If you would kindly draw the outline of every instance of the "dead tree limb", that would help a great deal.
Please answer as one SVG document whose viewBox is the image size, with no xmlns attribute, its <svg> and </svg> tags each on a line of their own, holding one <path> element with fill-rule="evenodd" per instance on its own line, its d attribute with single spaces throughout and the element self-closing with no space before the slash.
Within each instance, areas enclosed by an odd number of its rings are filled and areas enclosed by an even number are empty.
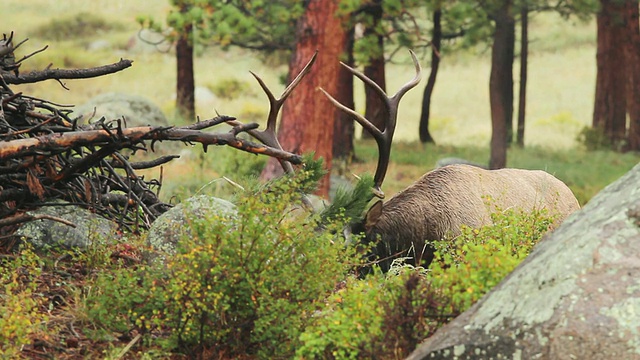
<svg viewBox="0 0 640 360">
<path fill-rule="evenodd" d="M 92 78 L 114 73 L 125 69 L 131 66 L 133 62 L 132 60 L 121 59 L 121 60 L 115 63 L 107 65 L 84 69 L 47 69 L 38 71 L 34 71 L 24 74 L 17 75 L 9 73 L 4 73 L 1 75 L 7 85 L 18 84 L 34 83 L 46 80 L 81 79 Z"/>
<path fill-rule="evenodd" d="M 145 126 L 130 128 L 119 128 L 113 131 L 101 130 L 79 131 L 47 135 L 4 142 L 0 142 L 0 161 L 31 155 L 56 154 L 73 147 L 90 145 L 97 146 L 105 146 L 109 144 L 120 143 L 120 148 L 125 148 L 145 140 L 196 142 L 205 145 L 227 145 L 247 152 L 271 156 L 299 165 L 303 159 L 298 155 L 239 138 L 235 132 L 221 133 L 207 133 L 197 130 L 184 129 L 179 127 L 175 128 Z"/>
</svg>

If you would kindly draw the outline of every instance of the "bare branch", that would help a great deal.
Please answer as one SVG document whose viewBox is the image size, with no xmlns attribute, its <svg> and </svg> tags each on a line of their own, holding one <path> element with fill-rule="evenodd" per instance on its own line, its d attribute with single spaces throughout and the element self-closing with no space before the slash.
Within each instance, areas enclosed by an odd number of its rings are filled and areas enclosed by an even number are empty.
<svg viewBox="0 0 640 360">
<path fill-rule="evenodd" d="M 125 69 L 131 66 L 133 61 L 131 60 L 121 59 L 120 61 L 112 64 L 96 67 L 84 69 L 48 69 L 41 71 L 34 71 L 16 76 L 8 73 L 2 74 L 2 76 L 7 84 L 21 84 L 32 83 L 52 79 L 56 80 L 67 79 L 83 79 L 97 77 L 117 72 Z"/>
</svg>

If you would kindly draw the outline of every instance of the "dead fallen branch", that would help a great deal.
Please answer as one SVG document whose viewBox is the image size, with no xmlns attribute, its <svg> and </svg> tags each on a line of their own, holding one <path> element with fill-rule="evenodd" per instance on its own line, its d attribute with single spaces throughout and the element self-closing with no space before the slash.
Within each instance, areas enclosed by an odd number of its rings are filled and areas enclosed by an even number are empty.
<svg viewBox="0 0 640 360">
<path fill-rule="evenodd" d="M 134 61 L 122 59 L 119 61 L 112 64 L 86 69 L 47 69 L 39 71 L 32 71 L 28 73 L 18 75 L 7 73 L 2 76 L 6 84 L 21 84 L 34 83 L 46 80 L 80 79 L 84 79 L 102 76 L 123 70 L 131 66 Z"/>
<path fill-rule="evenodd" d="M 44 80 L 83 79 L 115 73 L 131 66 L 132 61 L 124 60 L 108 65 L 87 69 L 48 69 L 21 74 L 17 71 L 23 59 L 16 61 L 13 50 L 23 42 L 14 47 L 12 35 L 0 40 L 0 241 L 11 234 L 20 223 L 41 218 L 26 212 L 45 206 L 79 206 L 117 222 L 123 230 L 135 232 L 148 228 L 155 219 L 171 207 L 157 196 L 162 183 L 155 179 L 148 180 L 136 174 L 136 170 L 160 166 L 178 156 L 172 155 L 137 163 L 130 163 L 125 153 L 144 151 L 152 152 L 157 142 L 170 141 L 190 144 L 201 143 L 205 152 L 210 145 L 226 145 L 247 152 L 275 157 L 286 163 L 301 164 L 301 157 L 282 150 L 277 141 L 261 144 L 239 137 L 243 133 L 256 134 L 257 124 L 242 124 L 233 117 L 221 115 L 185 126 L 171 127 L 149 126 L 126 128 L 124 119 L 102 119 L 92 124 L 79 126 L 69 107 L 12 91 L 9 85 L 39 82 Z M 213 127 L 223 123 L 230 125 L 232 129 L 222 132 L 210 131 Z M 40 49 L 27 57 L 38 54 Z"/>
</svg>

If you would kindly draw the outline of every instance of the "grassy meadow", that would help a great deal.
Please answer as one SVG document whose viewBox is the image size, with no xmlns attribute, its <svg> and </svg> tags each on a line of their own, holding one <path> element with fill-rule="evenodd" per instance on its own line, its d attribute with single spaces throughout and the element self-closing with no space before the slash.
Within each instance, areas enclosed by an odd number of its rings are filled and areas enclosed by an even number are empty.
<svg viewBox="0 0 640 360">
<path fill-rule="evenodd" d="M 176 64 L 173 52 L 164 49 L 156 50 L 146 46 L 130 47 L 140 29 L 134 18 L 140 15 L 150 15 L 161 21 L 170 8 L 168 1 L 97 1 L 7 0 L 3 6 L 6 14 L 3 32 L 14 31 L 18 40 L 27 37 L 29 41 L 19 49 L 19 57 L 49 44 L 49 49 L 26 61 L 21 70 L 41 69 L 50 64 L 63 68 L 97 66 L 126 58 L 134 60 L 133 67 L 119 73 L 95 79 L 65 81 L 69 92 L 53 81 L 32 85 L 15 86 L 17 91 L 63 104 L 81 104 L 96 95 L 107 92 L 121 92 L 143 96 L 153 101 L 171 118 L 174 112 Z M 582 127 L 590 126 L 595 84 L 595 24 L 563 19 L 554 15 L 535 15 L 531 22 L 530 62 L 528 83 L 526 149 L 510 149 L 508 166 L 548 170 L 569 184 L 583 204 L 604 186 L 614 180 L 639 161 L 636 155 L 605 152 L 598 154 L 586 153 L 575 140 Z M 486 164 L 489 155 L 490 123 L 488 83 L 490 67 L 489 50 L 486 46 L 462 53 L 444 53 L 433 99 L 431 129 L 438 146 L 423 146 L 416 141 L 424 83 L 407 94 L 401 104 L 390 173 L 385 184 L 387 193 L 393 193 L 403 188 L 433 167 L 438 158 L 456 156 Z M 279 80 L 286 72 L 286 65 L 262 62 L 257 54 L 237 49 L 226 52 L 216 47 L 198 48 L 195 66 L 197 88 L 212 90 L 215 94 L 231 83 L 240 84 L 242 90 L 235 97 L 205 96 L 205 92 L 196 92 L 197 114 L 202 118 L 213 117 L 217 112 L 235 116 L 244 121 L 260 121 L 266 117 L 268 103 L 249 71 L 258 73 L 276 93 L 285 87 Z M 183 159 L 165 167 L 163 174 L 165 196 L 172 196 L 183 186 L 185 170 L 194 174 L 185 186 L 189 189 L 197 189 L 224 175 L 232 177 L 239 175 L 209 159 L 204 160 L 198 149 L 194 152 L 182 151 Z M 75 17 L 104 20 L 111 27 L 84 36 L 64 35 L 58 40 L 50 40 L 57 28 L 63 31 L 62 23 Z M 412 76 L 413 68 L 406 58 L 387 67 L 388 91 L 392 93 Z M 376 146 L 367 142 L 358 142 L 358 157 L 366 162 L 349 165 L 347 172 L 373 172 Z M 364 111 L 362 83 L 356 82 L 356 110 Z M 226 150 L 211 148 L 206 157 L 220 159 Z M 429 60 L 426 56 L 421 61 L 427 77 Z M 150 175 L 159 176 L 159 171 L 155 170 Z M 61 23 L 51 27 L 53 20 Z"/>
</svg>

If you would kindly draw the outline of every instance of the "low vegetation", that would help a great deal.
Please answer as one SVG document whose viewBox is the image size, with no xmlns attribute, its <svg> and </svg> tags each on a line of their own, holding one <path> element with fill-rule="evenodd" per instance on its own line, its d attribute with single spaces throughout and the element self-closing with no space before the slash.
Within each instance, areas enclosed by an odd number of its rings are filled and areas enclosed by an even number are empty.
<svg viewBox="0 0 640 360">
<path fill-rule="evenodd" d="M 301 189 L 309 190 L 312 171 L 301 171 L 296 176 L 282 178 L 266 185 L 254 186 L 237 194 L 238 216 L 193 219 L 191 226 L 194 233 L 179 244 L 176 255 L 163 254 L 147 246 L 143 236 L 116 241 L 97 241 L 86 250 L 40 249 L 36 252 L 25 245 L 17 252 L 3 258 L 0 289 L 1 328 L 0 349 L 7 356 L 37 357 L 53 350 L 56 358 L 117 358 L 121 355 L 143 358 L 180 356 L 211 358 L 300 358 L 354 359 L 366 357 L 403 358 L 423 339 L 475 302 L 519 263 L 546 231 L 552 220 L 543 212 L 527 214 L 506 210 L 494 214 L 494 225 L 475 230 L 467 229 L 458 238 L 436 243 L 437 253 L 432 269 L 415 268 L 397 261 L 388 273 L 382 274 L 375 265 L 365 264 L 355 247 L 344 246 L 341 230 L 348 219 L 335 213 L 330 217 L 292 215 L 287 208 L 300 200 Z M 357 276 L 362 266 L 373 266 L 373 272 L 365 277 Z"/>
</svg>

